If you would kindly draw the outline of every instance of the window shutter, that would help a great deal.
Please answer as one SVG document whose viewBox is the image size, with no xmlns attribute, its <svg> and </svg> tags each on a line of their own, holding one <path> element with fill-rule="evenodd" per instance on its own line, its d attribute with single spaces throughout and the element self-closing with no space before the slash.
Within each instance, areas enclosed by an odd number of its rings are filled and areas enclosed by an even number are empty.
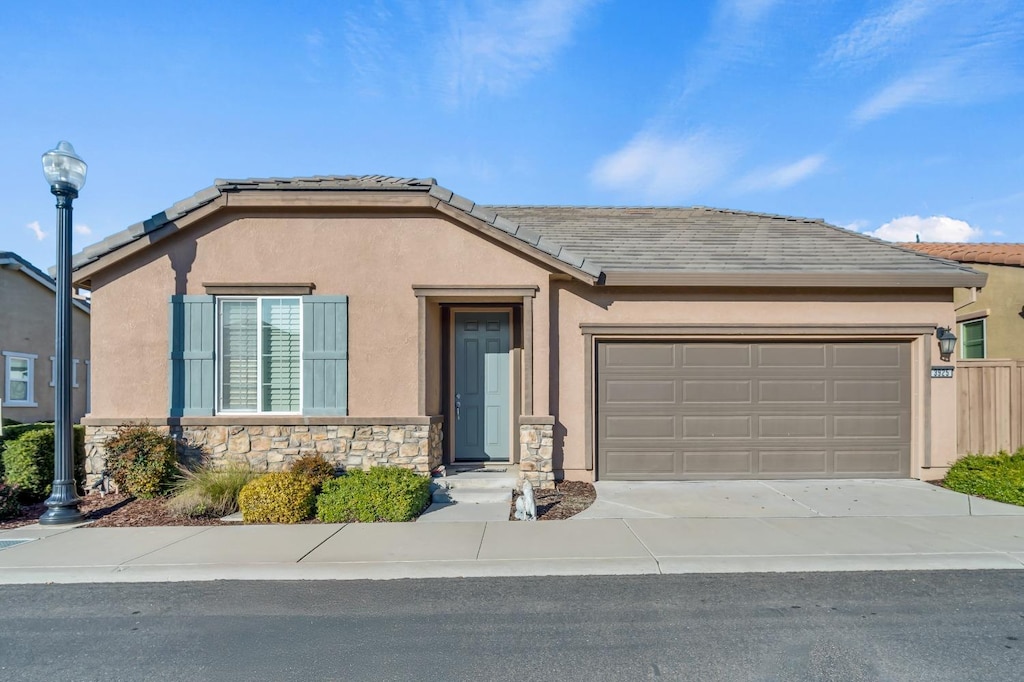
<svg viewBox="0 0 1024 682">
<path fill-rule="evenodd" d="M 207 295 L 172 295 L 170 301 L 170 416 L 202 416 L 213 415 L 215 410 L 215 306 L 214 297 Z"/>
<path fill-rule="evenodd" d="M 303 296 L 303 414 L 310 415 L 347 416 L 348 361 L 347 296 Z"/>
</svg>

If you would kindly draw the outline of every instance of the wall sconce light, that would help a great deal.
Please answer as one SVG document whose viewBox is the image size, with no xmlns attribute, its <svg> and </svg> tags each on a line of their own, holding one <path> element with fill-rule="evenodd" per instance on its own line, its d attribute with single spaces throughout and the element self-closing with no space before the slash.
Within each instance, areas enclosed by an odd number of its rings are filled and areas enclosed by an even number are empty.
<svg viewBox="0 0 1024 682">
<path fill-rule="evenodd" d="M 957 340 L 956 336 L 949 327 L 937 327 L 936 332 L 941 358 L 943 362 L 948 362 L 953 354 Z"/>
</svg>

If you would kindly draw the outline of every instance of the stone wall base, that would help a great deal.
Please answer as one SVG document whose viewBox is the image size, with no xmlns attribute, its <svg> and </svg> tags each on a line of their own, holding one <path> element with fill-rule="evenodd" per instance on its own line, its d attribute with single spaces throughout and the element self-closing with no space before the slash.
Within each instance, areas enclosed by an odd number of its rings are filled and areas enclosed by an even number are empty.
<svg viewBox="0 0 1024 682">
<path fill-rule="evenodd" d="M 521 416 L 520 421 L 520 450 L 519 473 L 520 482 L 528 479 L 535 488 L 550 489 L 555 487 L 555 478 L 553 466 L 553 438 L 554 418 L 546 416 Z"/>
<path fill-rule="evenodd" d="M 429 423 L 403 424 L 391 420 L 386 424 L 352 424 L 352 418 L 344 425 L 321 424 L 311 425 L 225 425 L 221 424 L 153 425 L 159 432 L 171 434 L 181 445 L 181 458 L 186 463 L 195 463 L 205 458 L 214 462 L 245 462 L 258 471 L 286 471 L 292 462 L 303 455 L 319 453 L 341 470 L 370 468 L 376 466 L 401 466 L 425 475 L 442 463 L 442 422 L 438 419 Z M 87 486 L 91 486 L 102 474 L 105 468 L 104 441 L 115 433 L 115 425 L 86 425 L 85 432 Z"/>
</svg>

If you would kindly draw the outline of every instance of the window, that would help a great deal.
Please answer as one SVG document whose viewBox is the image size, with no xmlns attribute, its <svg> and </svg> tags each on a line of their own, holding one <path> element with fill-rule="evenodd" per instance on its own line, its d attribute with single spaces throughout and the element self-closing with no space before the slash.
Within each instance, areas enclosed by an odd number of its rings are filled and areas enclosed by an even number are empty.
<svg viewBox="0 0 1024 682">
<path fill-rule="evenodd" d="M 301 305 L 298 297 L 257 297 L 253 298 L 223 298 L 219 300 L 218 320 L 219 342 L 219 412 L 301 413 Z"/>
<path fill-rule="evenodd" d="M 285 295 L 270 291 L 263 295 L 174 295 L 170 296 L 169 383 L 169 416 L 212 416 L 216 414 L 299 414 L 311 416 L 344 416 L 348 414 L 348 297 L 343 295 Z"/>
<path fill-rule="evenodd" d="M 37 407 L 34 396 L 34 362 L 38 355 L 2 351 L 5 358 L 5 405 L 15 407 Z"/>
<path fill-rule="evenodd" d="M 983 359 L 987 356 L 986 349 L 986 320 L 983 318 L 977 320 L 961 323 L 961 359 Z"/>
</svg>

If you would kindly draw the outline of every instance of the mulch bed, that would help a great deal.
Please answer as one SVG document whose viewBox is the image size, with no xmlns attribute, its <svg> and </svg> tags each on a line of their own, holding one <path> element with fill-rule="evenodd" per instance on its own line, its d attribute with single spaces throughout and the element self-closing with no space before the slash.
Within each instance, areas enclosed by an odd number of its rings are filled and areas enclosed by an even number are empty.
<svg viewBox="0 0 1024 682">
<path fill-rule="evenodd" d="M 568 519 L 586 509 L 596 500 L 596 491 L 591 483 L 575 481 L 562 481 L 557 483 L 554 490 L 545 490 L 535 489 L 535 497 L 538 520 L 561 520 Z M 514 521 L 515 499 L 519 497 L 519 492 L 513 494 L 512 508 L 509 519 Z"/>
<path fill-rule="evenodd" d="M 109 493 L 104 496 L 94 493 L 82 498 L 80 508 L 86 519 L 93 521 L 86 527 L 206 526 L 217 525 L 233 525 L 218 518 L 185 518 L 172 515 L 167 509 L 163 499 L 139 499 L 116 493 Z M 596 492 L 592 484 L 584 482 L 563 481 L 556 484 L 555 490 L 535 490 L 538 520 L 560 520 L 569 518 L 589 507 L 596 498 Z M 0 530 L 16 528 L 35 523 L 46 510 L 45 504 L 41 502 L 23 507 L 20 514 L 15 518 L 0 522 Z M 509 519 L 514 520 L 514 505 L 518 492 L 514 495 Z M 306 523 L 319 523 L 315 519 Z"/>
</svg>

